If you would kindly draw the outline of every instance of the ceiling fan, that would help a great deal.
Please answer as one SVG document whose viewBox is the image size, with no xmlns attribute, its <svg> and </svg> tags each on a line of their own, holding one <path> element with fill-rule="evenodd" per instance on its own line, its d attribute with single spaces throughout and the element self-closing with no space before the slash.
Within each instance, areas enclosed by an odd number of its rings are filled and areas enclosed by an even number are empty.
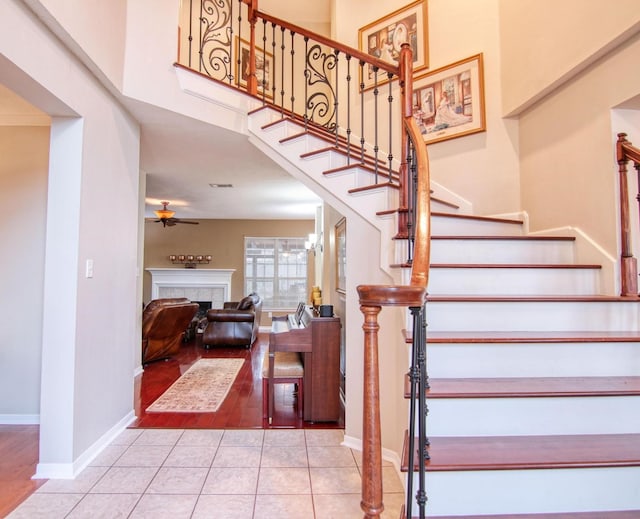
<svg viewBox="0 0 640 519">
<path fill-rule="evenodd" d="M 157 223 L 162 221 L 163 227 L 169 226 L 173 226 L 179 223 L 184 224 L 192 224 L 196 225 L 200 223 L 199 222 L 184 220 L 178 218 L 174 218 L 175 211 L 170 210 L 166 209 L 169 203 L 168 201 L 162 201 L 163 209 L 154 211 L 155 215 L 157 216 L 158 220 L 153 221 Z"/>
</svg>

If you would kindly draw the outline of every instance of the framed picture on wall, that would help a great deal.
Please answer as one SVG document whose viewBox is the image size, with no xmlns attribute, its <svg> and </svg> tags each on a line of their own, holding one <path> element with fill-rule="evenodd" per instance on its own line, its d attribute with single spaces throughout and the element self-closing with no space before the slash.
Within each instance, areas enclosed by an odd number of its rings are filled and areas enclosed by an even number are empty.
<svg viewBox="0 0 640 519">
<path fill-rule="evenodd" d="M 274 68 L 274 64 L 273 55 L 256 46 L 255 51 L 255 63 L 257 86 L 257 95 L 262 97 L 263 92 L 266 98 L 273 99 L 272 92 Z M 236 66 L 235 75 L 237 85 L 241 88 L 247 89 L 250 67 L 250 42 L 236 36 Z"/>
<path fill-rule="evenodd" d="M 413 113 L 420 129 L 425 143 L 429 144 L 479 132 L 486 131 L 484 93 L 483 64 L 483 55 L 479 54 L 414 78 L 413 91 Z"/>
<path fill-rule="evenodd" d="M 346 293 L 346 218 L 342 218 L 335 226 L 335 245 L 336 259 L 335 263 L 336 277 L 336 290 L 340 293 Z"/>
<path fill-rule="evenodd" d="M 399 64 L 400 49 L 403 43 L 409 43 L 413 53 L 413 70 L 416 72 L 428 67 L 427 0 L 418 0 L 379 19 L 359 29 L 359 50 L 396 66 Z M 360 83 L 364 85 L 365 90 L 373 88 L 375 84 L 379 85 L 388 81 L 385 74 L 378 73 L 377 82 L 373 67 L 366 65 L 360 69 L 361 73 Z"/>
</svg>

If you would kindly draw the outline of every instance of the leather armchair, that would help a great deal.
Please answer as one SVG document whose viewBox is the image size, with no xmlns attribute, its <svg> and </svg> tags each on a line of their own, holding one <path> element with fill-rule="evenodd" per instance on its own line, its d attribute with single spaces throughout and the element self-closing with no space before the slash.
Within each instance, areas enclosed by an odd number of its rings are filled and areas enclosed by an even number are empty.
<svg viewBox="0 0 640 519">
<path fill-rule="evenodd" d="M 249 349 L 258 337 L 262 308 L 262 301 L 258 294 L 253 293 L 238 302 L 225 302 L 222 309 L 211 309 L 206 312 L 206 326 L 203 332 L 202 344 L 206 348 L 213 346 L 245 346 Z"/>
<path fill-rule="evenodd" d="M 199 309 L 199 305 L 185 298 L 167 298 L 152 300 L 144 309 L 142 320 L 142 363 L 145 364 L 157 360 L 166 359 L 179 351 L 184 333 Z"/>
</svg>

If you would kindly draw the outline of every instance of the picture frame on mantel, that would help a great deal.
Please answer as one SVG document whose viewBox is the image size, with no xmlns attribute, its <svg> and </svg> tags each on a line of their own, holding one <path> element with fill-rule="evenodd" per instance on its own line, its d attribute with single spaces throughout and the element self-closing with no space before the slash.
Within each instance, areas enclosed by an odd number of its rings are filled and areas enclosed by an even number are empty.
<svg viewBox="0 0 640 519">
<path fill-rule="evenodd" d="M 399 64 L 399 57 L 402 44 L 406 42 L 410 44 L 413 54 L 413 71 L 417 72 L 428 67 L 429 63 L 428 52 L 428 23 L 427 0 L 417 0 L 359 29 L 359 50 L 396 66 Z M 386 74 L 378 73 L 377 77 L 371 65 L 360 66 L 360 86 L 364 85 L 364 91 L 388 82 Z"/>
<path fill-rule="evenodd" d="M 425 143 L 430 144 L 480 132 L 486 131 L 486 124 L 484 90 L 483 54 L 481 53 L 413 78 L 413 114 L 420 129 Z"/>
<path fill-rule="evenodd" d="M 336 291 L 342 294 L 346 294 L 346 218 L 343 217 L 336 223 L 334 240 L 335 246 L 335 259 L 336 281 Z"/>
</svg>

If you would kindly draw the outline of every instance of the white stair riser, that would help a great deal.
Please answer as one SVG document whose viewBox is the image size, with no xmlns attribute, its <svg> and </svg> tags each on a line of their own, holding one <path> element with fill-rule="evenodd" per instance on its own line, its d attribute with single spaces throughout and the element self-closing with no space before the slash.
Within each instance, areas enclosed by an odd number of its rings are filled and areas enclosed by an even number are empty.
<svg viewBox="0 0 640 519">
<path fill-rule="evenodd" d="M 577 469 L 571 468 L 554 470 L 550 469 L 478 471 L 428 472 L 426 478 L 428 515 L 465 515 L 570 512 L 640 509 L 640 467 L 605 467 Z M 412 515 L 418 516 L 415 507 Z"/>
<path fill-rule="evenodd" d="M 427 305 L 427 321 L 431 331 L 570 331 L 637 331 L 640 327 L 640 322 L 637 304 L 622 302 L 558 302 L 544 301 L 534 302 L 526 301 L 492 302 L 467 301 L 449 302 L 429 301 Z"/>
<path fill-rule="evenodd" d="M 473 240 L 437 239 L 431 241 L 431 263 L 469 263 L 546 264 L 570 264 L 574 262 L 574 243 L 570 241 L 516 240 Z"/>
<path fill-rule="evenodd" d="M 427 420 L 427 434 L 434 436 L 490 436 L 525 435 L 613 434 L 640 433 L 640 396 L 623 396 L 595 397 L 549 397 L 505 398 L 453 398 L 449 399 L 427 398 L 429 413 Z"/>
<path fill-rule="evenodd" d="M 503 236 L 519 236 L 523 235 L 522 224 L 469 219 L 465 218 L 457 218 L 437 215 L 433 215 L 431 221 L 432 226 L 431 233 L 434 236 L 450 236 L 454 235 L 473 236 L 490 236 L 494 235 Z"/>
<path fill-rule="evenodd" d="M 429 295 L 533 295 L 590 295 L 598 293 L 600 269 L 504 268 L 434 268 L 430 270 Z"/>
<path fill-rule="evenodd" d="M 433 378 L 453 378 L 534 377 L 630 376 L 637 376 L 640 363 L 640 344 L 633 342 L 603 342 L 569 343 L 451 343 L 445 344 L 427 343 L 427 368 L 429 376 Z"/>
</svg>

